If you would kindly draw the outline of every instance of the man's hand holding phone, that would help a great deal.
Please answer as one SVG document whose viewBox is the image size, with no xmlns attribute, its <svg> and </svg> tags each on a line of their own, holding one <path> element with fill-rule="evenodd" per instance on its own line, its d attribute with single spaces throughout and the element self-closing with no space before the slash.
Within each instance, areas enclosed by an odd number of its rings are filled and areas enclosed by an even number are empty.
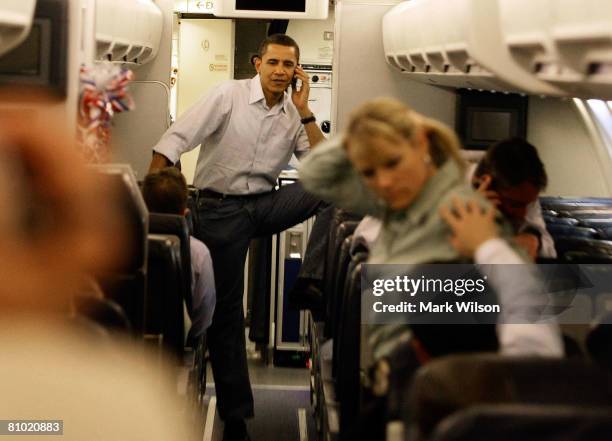
<svg viewBox="0 0 612 441">
<path fill-rule="evenodd" d="M 318 124 L 314 124 L 315 120 L 313 113 L 308 106 L 310 86 L 309 83 L 309 77 L 300 65 L 295 68 L 292 83 L 292 93 L 291 95 L 292 101 L 298 111 L 302 124 L 304 124 L 305 131 L 311 148 L 313 147 L 325 139 L 323 134 L 319 128 Z M 297 80 L 302 81 L 298 91 Z"/>
<path fill-rule="evenodd" d="M 302 67 L 298 65 L 295 69 L 295 72 L 292 81 L 292 92 L 291 94 L 292 100 L 302 118 L 310 116 L 312 113 L 308 107 L 309 89 L 310 91 L 309 82 L 309 76 L 305 72 Z M 301 81 L 301 86 L 298 91 L 297 84 L 298 79 Z"/>
<path fill-rule="evenodd" d="M 491 204 L 497 208 L 501 205 L 500 195 L 493 189 L 493 179 L 491 175 L 485 174 L 479 179 L 474 182 L 474 186 L 475 190 L 488 199 Z"/>
</svg>

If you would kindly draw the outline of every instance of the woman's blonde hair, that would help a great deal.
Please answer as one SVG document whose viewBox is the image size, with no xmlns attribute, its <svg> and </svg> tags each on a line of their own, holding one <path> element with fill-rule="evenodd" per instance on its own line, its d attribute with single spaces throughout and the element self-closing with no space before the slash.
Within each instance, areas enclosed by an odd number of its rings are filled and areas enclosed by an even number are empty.
<svg viewBox="0 0 612 441">
<path fill-rule="evenodd" d="M 345 142 L 347 148 L 353 143 L 363 144 L 374 138 L 386 138 L 392 141 L 402 138 L 413 144 L 418 142 L 418 137 L 422 130 L 429 143 L 429 153 L 434 164 L 438 167 L 442 166 L 448 159 L 452 159 L 462 170 L 466 167 L 460 152 L 460 142 L 453 130 L 438 121 L 426 117 L 414 111 L 398 100 L 390 98 L 378 98 L 367 102 L 355 110 L 351 115 Z"/>
</svg>

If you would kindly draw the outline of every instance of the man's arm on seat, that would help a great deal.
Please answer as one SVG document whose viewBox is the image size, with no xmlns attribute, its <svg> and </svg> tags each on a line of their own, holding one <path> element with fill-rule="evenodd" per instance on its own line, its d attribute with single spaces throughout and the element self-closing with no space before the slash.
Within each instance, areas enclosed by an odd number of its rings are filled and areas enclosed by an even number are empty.
<svg viewBox="0 0 612 441">
<path fill-rule="evenodd" d="M 181 155 L 192 150 L 201 144 L 205 143 L 209 136 L 218 130 L 230 113 L 232 86 L 232 82 L 224 82 L 212 89 L 209 93 L 202 97 L 175 122 L 164 134 L 159 141 L 153 148 L 153 155 L 149 171 L 153 171 L 173 164 L 179 161 Z"/>
</svg>

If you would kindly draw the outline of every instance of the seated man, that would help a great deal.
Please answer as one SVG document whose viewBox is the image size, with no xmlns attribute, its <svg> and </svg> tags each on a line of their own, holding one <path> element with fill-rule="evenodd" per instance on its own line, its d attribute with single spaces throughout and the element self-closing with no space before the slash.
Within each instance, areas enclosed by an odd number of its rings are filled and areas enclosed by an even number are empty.
<svg viewBox="0 0 612 441">
<path fill-rule="evenodd" d="M 515 240 L 518 245 L 524 248 L 532 259 L 539 257 L 556 258 L 556 253 L 553 240 L 546 229 L 538 199 L 539 194 L 547 186 L 547 174 L 534 146 L 519 138 L 511 138 L 491 146 L 477 167 L 472 178 L 472 183 L 476 189 L 489 199 L 504 215 L 513 226 L 516 232 Z"/>
<path fill-rule="evenodd" d="M 210 253 L 206 245 L 191 235 L 190 240 L 190 247 L 192 274 L 192 296 L 193 310 L 191 319 L 192 327 L 189 333 L 191 337 L 196 338 L 202 335 L 211 324 L 216 302 L 216 294 L 212 261 Z M 148 208 L 151 212 L 173 214 L 184 216 L 188 213 L 187 204 L 187 186 L 185 178 L 179 170 L 173 167 L 167 167 L 146 176 L 142 188 L 143 196 Z"/>
<path fill-rule="evenodd" d="M 524 260 L 500 237 L 494 217 L 495 213 L 491 209 L 483 211 L 475 200 L 465 201 L 454 199 L 452 207 L 444 207 L 440 213 L 453 232 L 453 236 L 449 239 L 451 244 L 460 254 L 474 259 L 475 264 L 484 265 L 481 269 L 488 277 L 489 282 L 496 290 L 499 296 L 499 303 L 504 311 L 497 326 L 497 331 L 500 348 L 500 352 L 506 355 L 521 355 L 563 357 L 563 348 L 560 329 L 554 320 L 538 320 L 533 323 L 524 323 L 523 313 L 516 306 L 532 304 L 528 299 L 543 290 L 539 286 L 537 274 L 531 273 L 531 265 L 524 265 Z M 498 265 L 516 265 L 511 272 L 507 266 L 494 269 Z"/>
</svg>

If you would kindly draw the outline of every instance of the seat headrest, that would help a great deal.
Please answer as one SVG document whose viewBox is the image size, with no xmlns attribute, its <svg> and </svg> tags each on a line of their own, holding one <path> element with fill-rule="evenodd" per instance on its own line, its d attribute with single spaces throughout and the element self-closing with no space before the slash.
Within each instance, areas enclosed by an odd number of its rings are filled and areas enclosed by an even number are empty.
<svg viewBox="0 0 612 441">
<path fill-rule="evenodd" d="M 475 406 L 453 414 L 440 423 L 436 429 L 431 441 L 487 441 L 491 440 L 502 441 L 529 440 L 536 439 L 540 441 L 580 441 L 584 440 L 599 441 L 607 440 L 612 432 L 612 408 L 601 408 L 549 405 L 495 405 L 491 406 Z"/>
<path fill-rule="evenodd" d="M 150 212 L 149 215 L 149 232 L 153 234 L 170 234 L 182 237 L 189 236 L 189 230 L 187 222 L 184 216 L 171 214 Z"/>
<path fill-rule="evenodd" d="M 612 402 L 612 374 L 589 362 L 579 359 L 566 360 L 550 358 L 518 357 L 507 357 L 494 354 L 472 354 L 468 355 L 453 355 L 435 360 L 427 364 L 417 371 L 411 386 L 408 406 L 410 417 L 422 433 L 430 433 L 438 422 L 448 415 L 458 410 L 480 403 L 517 403 L 583 405 L 606 405 Z"/>
</svg>

